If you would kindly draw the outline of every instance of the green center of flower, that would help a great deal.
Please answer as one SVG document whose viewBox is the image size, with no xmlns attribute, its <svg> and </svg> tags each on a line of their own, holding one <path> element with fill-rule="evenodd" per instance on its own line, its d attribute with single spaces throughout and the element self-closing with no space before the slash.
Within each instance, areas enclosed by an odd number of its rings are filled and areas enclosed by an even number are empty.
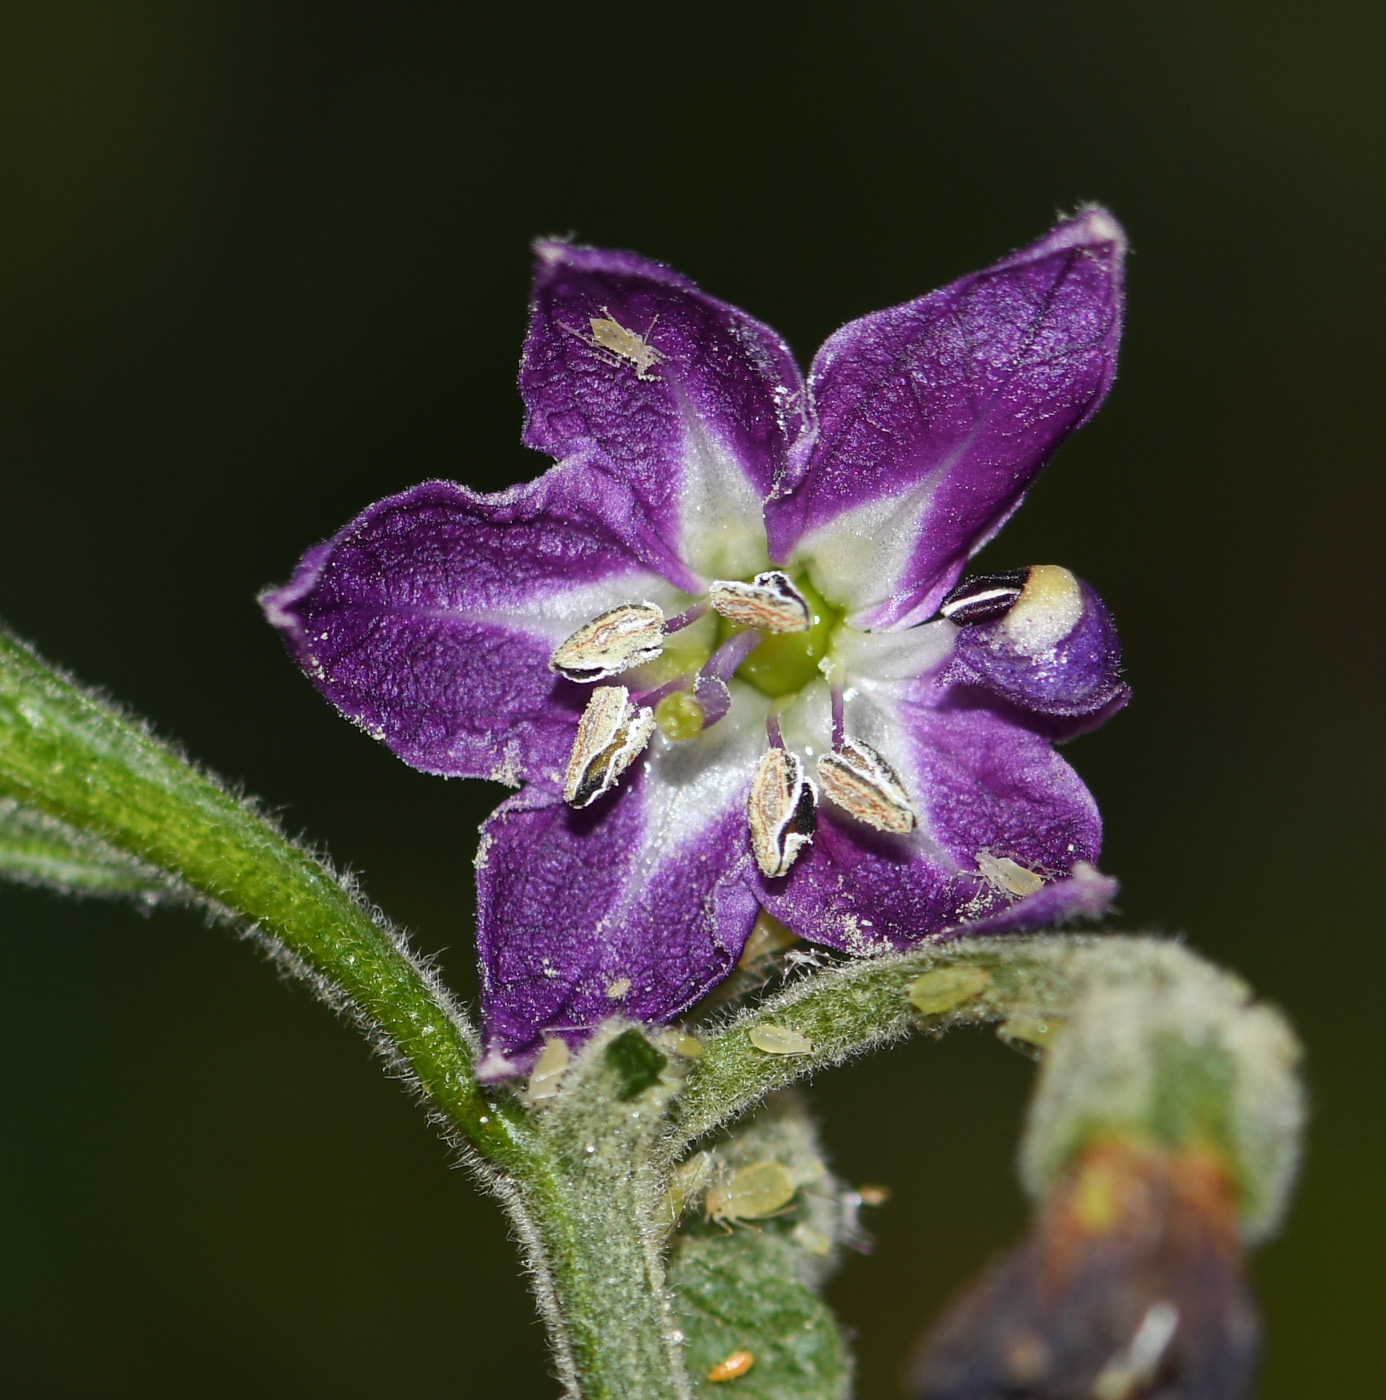
<svg viewBox="0 0 1386 1400">
<path fill-rule="evenodd" d="M 735 672 L 735 676 L 751 685 L 768 697 L 774 698 L 795 693 L 821 675 L 818 663 L 827 652 L 832 634 L 844 614 L 828 604 L 804 576 L 794 579 L 794 585 L 809 607 L 812 624 L 808 631 L 768 635 Z M 722 620 L 717 641 L 719 645 L 739 629 Z"/>
</svg>

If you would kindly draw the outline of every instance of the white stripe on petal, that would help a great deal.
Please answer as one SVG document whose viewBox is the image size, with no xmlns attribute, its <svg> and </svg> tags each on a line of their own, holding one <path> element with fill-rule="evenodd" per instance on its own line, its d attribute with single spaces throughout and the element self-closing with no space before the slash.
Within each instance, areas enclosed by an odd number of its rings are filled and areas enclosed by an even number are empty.
<svg viewBox="0 0 1386 1400">
<path fill-rule="evenodd" d="M 680 527 L 679 556 L 695 572 L 707 579 L 744 577 L 764 570 L 769 562 L 761 499 L 733 453 L 715 438 L 684 397 L 678 393 L 685 426 L 680 489 Z"/>
</svg>

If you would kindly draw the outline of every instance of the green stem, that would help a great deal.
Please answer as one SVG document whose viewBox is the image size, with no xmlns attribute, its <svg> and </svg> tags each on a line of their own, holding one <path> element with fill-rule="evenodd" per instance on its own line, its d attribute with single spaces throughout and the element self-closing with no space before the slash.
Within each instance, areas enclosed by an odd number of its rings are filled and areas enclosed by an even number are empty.
<svg viewBox="0 0 1386 1400">
<path fill-rule="evenodd" d="M 538 1291 L 570 1396 L 589 1400 L 688 1400 L 690 1393 L 682 1359 L 682 1343 L 664 1273 L 665 1225 L 655 1219 L 666 1182 L 665 1160 L 657 1149 L 667 1128 L 667 1110 L 683 1083 L 680 1068 L 657 1056 L 662 1073 L 635 1093 L 610 1047 L 627 1032 L 623 1024 L 612 1021 L 597 1031 L 565 1076 L 559 1097 L 535 1113 L 537 1139 L 530 1166 L 518 1179 L 548 1272 Z"/>
<path fill-rule="evenodd" d="M 52 671 L 20 643 L 0 633 L 0 794 L 80 830 L 168 874 L 212 905 L 279 947 L 305 968 L 327 998 L 358 1017 L 399 1056 L 455 1131 L 497 1166 L 514 1166 L 524 1162 L 529 1126 L 517 1108 L 489 1103 L 475 1080 L 476 1035 L 435 978 L 412 958 L 402 938 L 373 917 L 324 864 L 290 842 L 257 812 L 153 738 L 148 731 Z"/>
<path fill-rule="evenodd" d="M 815 1072 L 901 1038 L 921 1028 L 936 1034 L 956 1025 L 1002 1020 L 1021 1012 L 1058 1014 L 1067 1008 L 1091 969 L 1084 966 L 1084 951 L 1109 941 L 1088 937 L 1043 935 L 964 940 L 924 947 L 909 953 L 850 963 L 794 982 L 784 991 L 731 1018 L 708 1039 L 703 1054 L 690 1069 L 676 1111 L 675 1152 L 740 1115 L 766 1095 Z M 990 978 L 982 991 L 944 1013 L 923 1017 L 909 1002 L 909 989 L 924 973 L 972 965 L 984 969 Z M 767 1025 L 781 1026 L 806 1038 L 812 1049 L 802 1054 L 769 1054 L 752 1043 L 751 1032 Z M 1132 957 L 1131 975 L 1143 975 L 1140 960 Z M 1149 940 L 1122 939 L 1127 946 Z"/>
<path fill-rule="evenodd" d="M 660 1258 L 645 1220 L 652 1195 L 644 1174 L 632 1170 L 632 1162 L 600 1150 L 585 1160 L 557 1160 L 541 1185 L 532 1170 L 524 1174 L 525 1199 L 548 1272 L 540 1300 L 570 1395 L 585 1400 L 687 1400 L 688 1394 Z"/>
<path fill-rule="evenodd" d="M 1283 1015 L 1252 1000 L 1246 984 L 1172 941 L 1136 936 L 1072 937 L 1049 934 L 959 941 L 845 966 L 811 977 L 733 1018 L 714 1034 L 689 1070 L 667 1145 L 672 1155 L 746 1110 L 770 1091 L 918 1029 L 937 1035 L 955 1025 L 999 1022 L 1008 1039 L 1044 1048 L 1044 1064 L 1022 1147 L 1022 1175 L 1037 1197 L 1084 1145 L 1112 1136 L 1178 1148 L 1197 1143 L 1219 1153 L 1240 1185 L 1242 1227 L 1248 1239 L 1264 1239 L 1280 1219 L 1296 1169 L 1304 1112 L 1297 1042 Z M 808 1048 L 794 1054 L 768 1053 L 763 1045 L 783 1046 L 793 1031 Z"/>
</svg>

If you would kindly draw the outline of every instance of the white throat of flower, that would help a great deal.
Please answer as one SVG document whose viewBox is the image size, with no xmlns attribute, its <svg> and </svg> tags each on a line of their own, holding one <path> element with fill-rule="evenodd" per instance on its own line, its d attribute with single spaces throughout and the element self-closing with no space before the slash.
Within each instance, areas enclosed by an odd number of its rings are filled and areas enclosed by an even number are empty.
<svg viewBox="0 0 1386 1400">
<path fill-rule="evenodd" d="M 732 705 L 731 679 L 747 658 L 769 638 L 808 633 L 823 621 L 811 597 L 784 572 L 770 569 L 747 580 L 714 579 L 703 598 L 673 619 L 648 600 L 622 604 L 593 618 L 554 648 L 550 669 L 578 684 L 594 684 L 647 665 L 663 654 L 668 636 L 700 621 L 710 610 L 735 628 L 700 663 L 662 684 L 634 690 L 623 684 L 597 684 L 579 722 L 565 776 L 564 799 L 575 808 L 585 807 L 613 789 L 659 728 L 672 742 L 692 738 L 727 715 Z M 786 875 L 815 832 L 820 791 L 848 816 L 883 832 L 905 836 L 918 826 L 919 811 L 891 763 L 869 743 L 844 733 L 841 682 L 828 675 L 834 701 L 832 750 L 817 754 L 811 779 L 801 756 L 785 746 L 777 716 L 782 704 L 772 703 L 767 723 L 767 746 L 751 780 L 747 806 L 748 834 L 759 869 L 770 878 Z"/>
</svg>

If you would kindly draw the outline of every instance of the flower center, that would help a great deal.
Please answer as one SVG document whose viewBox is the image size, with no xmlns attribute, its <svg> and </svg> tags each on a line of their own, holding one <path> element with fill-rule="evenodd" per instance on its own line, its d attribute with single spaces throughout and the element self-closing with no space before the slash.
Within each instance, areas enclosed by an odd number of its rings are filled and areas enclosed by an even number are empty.
<svg viewBox="0 0 1386 1400">
<path fill-rule="evenodd" d="M 794 579 L 794 586 L 809 606 L 811 625 L 807 631 L 769 634 L 736 670 L 735 675 L 769 697 L 774 698 L 795 693 L 821 675 L 818 663 L 828 650 L 831 635 L 841 620 L 842 613 L 827 603 L 804 576 Z M 722 617 L 717 641 L 719 645 L 740 628 Z"/>
</svg>

